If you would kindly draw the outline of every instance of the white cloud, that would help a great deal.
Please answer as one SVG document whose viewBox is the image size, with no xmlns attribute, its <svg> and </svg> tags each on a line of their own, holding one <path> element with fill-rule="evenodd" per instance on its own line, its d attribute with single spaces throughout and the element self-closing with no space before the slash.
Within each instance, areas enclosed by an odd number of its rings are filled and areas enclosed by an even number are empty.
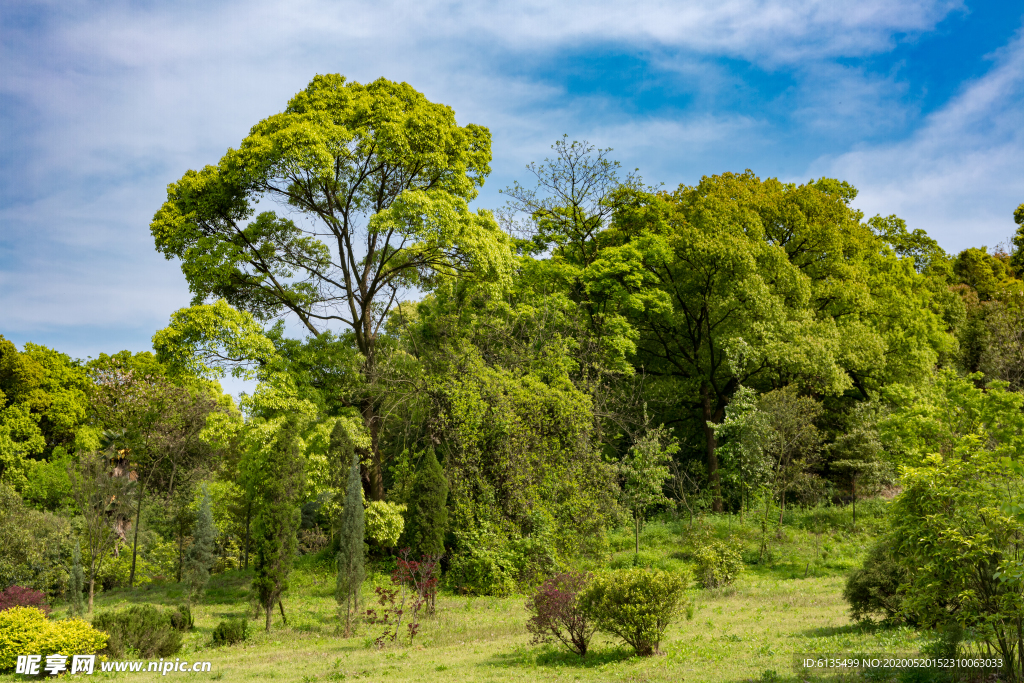
<svg viewBox="0 0 1024 683">
<path fill-rule="evenodd" d="M 237 145 L 253 123 L 279 110 L 316 73 L 340 72 L 363 83 L 381 76 L 410 82 L 431 99 L 452 105 L 460 121 L 489 125 L 494 135 L 494 172 L 481 203 L 498 204 L 496 189 L 523 175 L 523 166 L 550 153 L 549 144 L 563 133 L 613 148 L 625 167 L 639 166 L 648 181 L 695 182 L 701 173 L 743 169 L 754 151 L 772 148 L 772 126 L 763 116 L 719 111 L 714 102 L 724 92 L 753 87 L 713 60 L 723 56 L 752 62 L 759 69 L 795 72 L 793 103 L 807 128 L 898 126 L 902 110 L 892 102 L 900 93 L 897 83 L 829 63 L 834 57 L 856 57 L 890 50 L 896 35 L 926 33 L 963 3 L 949 0 L 867 0 L 847 5 L 829 0 L 603 0 L 577 3 L 523 2 L 342 2 L 319 0 L 139 4 L 61 0 L 20 6 L 19 12 L 36 14 L 30 21 L 0 20 L 0 112 L 11 125 L 20 158 L 0 163 L 0 247 L 0 328 L 23 330 L 99 325 L 112 330 L 160 327 L 189 297 L 181 272 L 154 252 L 147 228 L 168 184 L 188 169 L 215 162 L 229 145 Z M 693 111 L 640 116 L 612 96 L 568 94 L 563 86 L 536 75 L 564 55 L 612 46 L 649 55 L 652 69 L 675 70 L 705 105 Z M 853 117 L 840 121 L 830 93 L 842 92 L 854 98 Z M 852 169 L 855 157 L 841 158 Z"/>
<path fill-rule="evenodd" d="M 895 213 L 907 220 L 911 228 L 924 228 L 947 249 L 957 251 L 970 246 L 995 245 L 1011 236 L 1015 229 L 1011 213 L 1024 199 L 1024 129 L 1021 105 L 1024 100 L 1024 35 L 1019 33 L 1012 42 L 993 56 L 995 66 L 984 76 L 966 85 L 945 107 L 929 116 L 908 140 L 895 144 L 869 146 L 830 158 L 822 158 L 812 165 L 812 175 L 830 175 L 850 180 L 861 192 L 856 204 L 869 215 Z"/>
</svg>

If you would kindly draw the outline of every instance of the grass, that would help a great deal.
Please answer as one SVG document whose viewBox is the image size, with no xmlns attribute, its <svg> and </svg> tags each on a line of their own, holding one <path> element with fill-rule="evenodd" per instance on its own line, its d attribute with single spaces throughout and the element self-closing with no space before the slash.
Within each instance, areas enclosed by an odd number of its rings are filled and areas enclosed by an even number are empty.
<svg viewBox="0 0 1024 683">
<path fill-rule="evenodd" d="M 640 562 L 675 571 L 688 571 L 693 550 L 702 537 L 735 538 L 743 545 L 747 568 L 734 585 L 720 590 L 691 589 L 691 610 L 670 627 L 661 645 L 662 656 L 635 658 L 627 647 L 597 635 L 585 660 L 547 645 L 532 645 L 525 629 L 526 615 L 523 595 L 504 598 L 439 595 L 436 616 L 425 620 L 414 643 L 372 647 L 380 627 L 363 623 L 354 637 L 341 638 L 334 595 L 334 578 L 328 568 L 303 557 L 294 573 L 285 600 L 289 626 L 283 626 L 276 611 L 272 630 L 264 632 L 261 621 L 250 622 L 251 636 L 244 644 L 218 648 L 210 646 L 212 630 L 221 619 L 246 615 L 253 618 L 248 601 L 249 573 L 235 570 L 213 577 L 204 601 L 192 609 L 197 628 L 186 636 L 180 659 L 212 661 L 212 673 L 168 675 L 189 680 L 251 681 L 258 678 L 279 681 L 522 681 L 804 681 L 793 670 L 794 653 L 915 653 L 923 643 L 920 635 L 909 629 L 890 629 L 851 624 L 841 593 L 846 573 L 857 566 L 876 529 L 884 502 L 860 508 L 861 531 L 851 532 L 848 520 L 832 510 L 791 513 L 782 535 L 770 534 L 770 555 L 759 557 L 761 531 L 757 519 L 728 516 L 708 517 L 691 525 L 686 520 L 664 520 L 646 525 L 641 540 Z M 147 589 L 110 591 L 99 596 L 97 609 L 104 610 L 137 602 L 171 606 L 181 603 L 181 587 L 167 585 Z M 610 534 L 611 566 L 633 564 L 633 537 L 629 528 Z M 375 573 L 363 587 L 364 604 L 370 601 L 374 585 L 387 583 L 387 576 Z M 95 674 L 99 677 L 141 678 L 152 674 Z"/>
</svg>

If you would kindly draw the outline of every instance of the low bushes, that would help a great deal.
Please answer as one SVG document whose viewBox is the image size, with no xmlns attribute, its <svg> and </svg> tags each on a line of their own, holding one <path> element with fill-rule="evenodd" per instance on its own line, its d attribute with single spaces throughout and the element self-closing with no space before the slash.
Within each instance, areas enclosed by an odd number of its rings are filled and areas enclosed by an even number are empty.
<svg viewBox="0 0 1024 683">
<path fill-rule="evenodd" d="M 696 565 L 696 576 L 697 580 L 703 588 L 716 588 L 728 585 L 733 583 L 743 567 L 743 561 L 738 542 L 711 539 L 704 542 L 694 554 Z"/>
<path fill-rule="evenodd" d="M 661 570 L 632 568 L 594 574 L 575 572 L 559 574 L 545 581 L 526 604 L 532 615 L 526 627 L 534 636 L 534 642 L 548 642 L 555 640 L 584 657 L 591 637 L 596 630 L 619 637 L 628 644 L 642 657 L 656 653 L 666 628 L 677 615 L 683 602 L 687 582 L 682 576 Z"/>
<path fill-rule="evenodd" d="M 874 616 L 880 616 L 888 621 L 907 621 L 912 623 L 916 621 L 910 613 L 904 609 L 904 587 L 909 578 L 906 569 L 892 551 L 892 544 L 884 538 L 872 547 L 864 561 L 863 566 L 851 573 L 846 582 L 842 595 L 851 607 L 851 616 L 858 621 L 868 620 Z"/>
<path fill-rule="evenodd" d="M 555 575 L 544 582 L 527 602 L 527 608 L 532 615 L 527 624 L 527 629 L 533 636 L 533 642 L 538 643 L 550 642 L 556 640 L 569 649 L 582 657 L 586 655 L 590 639 L 596 630 L 592 621 L 580 607 L 579 600 L 580 593 L 585 589 L 590 579 L 590 575 L 582 572 L 569 572 Z"/>
<path fill-rule="evenodd" d="M 15 607 L 35 607 L 41 610 L 48 616 L 52 608 L 46 602 L 45 592 L 29 588 L 13 585 L 0 593 L 0 611 L 6 610 Z"/>
<path fill-rule="evenodd" d="M 93 626 L 107 633 L 109 637 L 104 653 L 114 658 L 123 658 L 129 648 L 138 651 L 140 658 L 166 657 L 179 652 L 182 642 L 182 634 L 172 624 L 171 617 L 150 605 L 134 605 L 122 610 L 97 615 L 93 621 Z"/>
<path fill-rule="evenodd" d="M 677 614 L 682 604 L 687 581 L 679 575 L 659 570 L 624 569 L 595 575 L 582 592 L 579 600 L 580 608 L 595 624 L 598 630 L 617 636 L 634 648 L 638 656 L 648 656 L 657 652 L 661 640 L 667 627 Z"/>
<path fill-rule="evenodd" d="M 243 618 L 233 618 L 228 620 L 222 621 L 217 625 L 212 634 L 212 641 L 214 645 L 232 645 L 245 640 L 247 636 L 248 622 Z"/>
<path fill-rule="evenodd" d="M 172 626 L 176 631 L 185 632 L 194 629 L 194 621 L 189 605 L 180 605 L 176 611 L 170 613 L 169 618 Z"/>
<path fill-rule="evenodd" d="M 13 670 L 19 654 L 39 654 L 45 657 L 51 654 L 73 655 L 78 654 L 93 654 L 103 648 L 107 641 L 107 634 L 97 630 L 81 619 L 73 619 L 58 621 L 49 621 L 45 613 L 39 608 L 18 606 L 0 612 L 0 671 Z"/>
</svg>

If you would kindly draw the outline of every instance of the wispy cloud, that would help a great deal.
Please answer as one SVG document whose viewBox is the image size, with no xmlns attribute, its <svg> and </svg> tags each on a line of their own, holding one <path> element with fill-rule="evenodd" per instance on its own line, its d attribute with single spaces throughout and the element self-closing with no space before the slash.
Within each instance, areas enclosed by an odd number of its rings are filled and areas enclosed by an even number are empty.
<svg viewBox="0 0 1024 683">
<path fill-rule="evenodd" d="M 924 228 L 951 251 L 986 243 L 992 246 L 1010 237 L 1016 227 L 1011 219 L 1014 208 L 1024 200 L 1024 130 L 1021 106 L 1024 101 L 1024 35 L 1019 33 L 1013 42 L 992 56 L 994 66 L 984 77 L 965 85 L 962 91 L 944 107 L 930 116 L 910 138 L 900 143 L 870 146 L 833 157 L 822 158 L 812 165 L 812 173 L 846 177 L 862 191 L 857 204 L 870 215 L 895 213 L 908 219 L 913 228 Z"/>
<path fill-rule="evenodd" d="M 997 83 L 990 103 L 965 92 L 953 107 L 977 106 L 974 123 L 942 123 L 963 114 L 937 116 L 905 146 L 865 147 L 844 155 L 855 141 L 879 139 L 906 126 L 915 114 L 897 77 L 870 73 L 849 60 L 888 51 L 898 41 L 925 34 L 945 18 L 963 11 L 963 2 L 950 0 L 870 0 L 846 5 L 829 0 L 596 0 L 588 2 L 340 2 L 325 0 L 149 3 L 54 0 L 7 7 L 0 21 L 0 117 L 7 139 L 0 150 L 0 333 L 42 341 L 80 328 L 91 353 L 141 342 L 140 329 L 154 330 L 190 298 L 178 268 L 153 252 L 147 223 L 164 198 L 165 186 L 188 169 L 215 162 L 229 145 L 237 145 L 254 122 L 277 111 L 316 73 L 340 72 L 363 83 L 381 76 L 409 82 L 432 99 L 452 105 L 460 122 L 487 124 L 494 134 L 494 172 L 479 202 L 498 204 L 497 189 L 522 176 L 523 165 L 548 155 L 551 142 L 563 133 L 614 148 L 625 166 L 639 166 L 649 182 L 695 182 L 701 174 L 752 167 L 764 176 L 800 171 L 825 150 L 815 168 L 858 177 L 864 204 L 923 217 L 910 185 L 887 173 L 915 153 L 920 162 L 906 173 L 927 186 L 926 169 L 948 169 L 935 180 L 993 187 L 1016 173 L 999 137 L 1016 139 Z M 616 92 L 573 92 L 556 75 L 562 62 L 609 51 L 637 54 L 654 85 L 686 96 L 648 112 Z M 766 95 L 760 77 L 780 74 L 779 91 Z M 1012 48 L 985 81 L 1010 68 Z M 954 127 L 955 145 L 944 145 L 942 125 Z M 974 165 L 974 174 L 952 174 L 960 162 Z M 920 196 L 951 196 L 922 185 Z M 997 107 L 994 123 L 985 118 L 991 106 Z"/>
</svg>

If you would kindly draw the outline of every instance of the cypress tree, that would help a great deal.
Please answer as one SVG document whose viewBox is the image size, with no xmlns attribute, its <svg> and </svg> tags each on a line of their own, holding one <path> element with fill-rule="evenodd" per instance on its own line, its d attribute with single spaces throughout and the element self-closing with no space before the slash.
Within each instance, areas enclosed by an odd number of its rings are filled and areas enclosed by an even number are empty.
<svg viewBox="0 0 1024 683">
<path fill-rule="evenodd" d="M 444 554 L 444 539 L 447 522 L 447 505 L 448 486 L 443 469 L 437 459 L 433 447 L 430 447 L 421 461 L 416 477 L 409 505 L 409 516 L 403 536 L 403 546 L 411 549 L 414 555 L 427 555 L 438 556 Z"/>
<path fill-rule="evenodd" d="M 192 542 L 186 554 L 183 571 L 185 580 L 188 587 L 188 600 L 190 604 L 201 595 L 205 588 L 209 578 L 214 559 L 213 553 L 215 536 L 215 531 L 208 489 L 204 483 L 203 490 L 203 497 L 199 507 L 194 527 Z"/>
<path fill-rule="evenodd" d="M 81 560 L 80 541 L 76 540 L 72 553 L 72 565 L 69 579 L 70 607 L 72 614 L 80 617 L 84 612 L 83 592 L 85 587 L 84 574 L 82 567 Z"/>
<path fill-rule="evenodd" d="M 253 594 L 265 611 L 266 631 L 270 629 L 273 607 L 277 604 L 286 623 L 281 596 L 288 586 L 288 580 L 297 544 L 297 534 L 301 521 L 301 514 L 298 503 L 305 482 L 304 465 L 298 444 L 298 424 L 296 416 L 289 416 L 278 430 L 273 447 L 251 455 L 254 461 L 250 465 L 249 485 L 254 488 L 254 512 L 252 538 L 254 549 L 255 575 L 252 584 Z"/>
<path fill-rule="evenodd" d="M 339 526 L 339 551 L 337 555 L 337 581 L 336 598 L 339 605 L 345 609 L 345 637 L 351 634 L 351 619 L 358 607 L 358 593 L 365 576 L 364 517 L 359 457 L 353 451 L 348 474 L 345 500 Z M 335 429 L 340 428 L 340 423 Z"/>
</svg>

